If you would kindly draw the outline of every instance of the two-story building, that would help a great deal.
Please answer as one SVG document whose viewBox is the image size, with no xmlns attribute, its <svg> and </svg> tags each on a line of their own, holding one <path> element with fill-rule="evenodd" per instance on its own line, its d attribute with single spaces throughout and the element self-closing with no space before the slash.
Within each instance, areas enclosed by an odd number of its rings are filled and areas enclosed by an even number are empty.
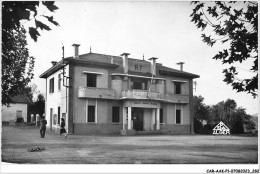
<svg viewBox="0 0 260 174">
<path fill-rule="evenodd" d="M 197 75 L 167 67 L 155 62 L 157 58 L 151 57 L 149 61 L 130 58 L 128 53 L 124 53 L 120 56 L 113 56 L 89 52 L 91 53 L 79 55 L 79 45 L 74 44 L 75 56 L 64 58 L 58 62 L 52 62 L 53 66 L 39 76 L 46 79 L 46 117 L 49 129 L 54 131 L 58 129 L 62 116 L 66 121 L 66 128 L 69 133 L 80 134 L 133 134 L 143 132 L 160 132 L 170 134 L 190 134 L 194 132 L 193 119 L 193 79 L 200 77 Z"/>
</svg>

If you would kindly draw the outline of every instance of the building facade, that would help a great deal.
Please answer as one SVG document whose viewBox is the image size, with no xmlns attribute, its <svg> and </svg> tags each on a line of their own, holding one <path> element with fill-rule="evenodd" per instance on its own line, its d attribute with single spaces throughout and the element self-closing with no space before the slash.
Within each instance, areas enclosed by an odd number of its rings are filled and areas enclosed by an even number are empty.
<svg viewBox="0 0 260 174">
<path fill-rule="evenodd" d="M 11 102 L 9 107 L 5 106 L 2 106 L 1 112 L 2 114 L 2 122 L 6 122 L 6 123 L 12 120 L 16 120 L 18 118 L 23 118 L 24 122 L 27 122 L 28 102 L 29 103 L 28 99 L 23 95 L 17 95 L 19 96 L 11 97 L 12 102 Z"/>
<path fill-rule="evenodd" d="M 193 96 L 193 79 L 199 77 L 198 75 L 170 68 L 156 62 L 156 58 L 150 58 L 149 61 L 130 58 L 128 53 L 124 53 L 120 56 L 113 56 L 89 52 L 91 53 L 79 55 L 78 52 L 79 45 L 74 44 L 75 53 L 74 57 L 68 57 L 63 59 L 59 62 L 52 62 L 53 66 L 43 73 L 40 77 L 46 79 L 46 118 L 48 122 L 47 128 L 54 131 L 59 129 L 60 120 L 63 116 L 66 122 L 66 128 L 69 133 L 78 134 L 134 134 L 142 132 L 158 132 L 168 134 L 190 134 L 194 132 L 193 123 L 193 104 L 192 100 Z"/>
</svg>

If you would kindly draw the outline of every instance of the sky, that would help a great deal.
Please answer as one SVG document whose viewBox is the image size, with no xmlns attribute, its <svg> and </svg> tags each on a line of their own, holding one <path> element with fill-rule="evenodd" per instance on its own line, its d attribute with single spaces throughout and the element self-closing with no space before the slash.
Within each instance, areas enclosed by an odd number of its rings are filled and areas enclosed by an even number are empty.
<svg viewBox="0 0 260 174">
<path fill-rule="evenodd" d="M 166 66 L 177 69 L 181 68 L 175 63 L 184 62 L 184 71 L 196 74 L 201 77 L 195 80 L 197 83 L 194 95 L 200 95 L 204 97 L 204 103 L 208 105 L 212 105 L 229 98 L 234 99 L 237 103 L 238 107 L 246 108 L 247 114 L 254 114 L 258 113 L 258 98 L 254 99 L 250 94 L 244 93 L 238 93 L 232 89 L 232 87 L 223 82 L 224 76 L 222 72 L 227 66 L 218 61 L 211 59 L 217 52 L 227 47 L 227 45 L 215 44 L 212 48 L 202 41 L 201 36 L 202 32 L 191 21 L 190 15 L 193 7 L 189 2 L 122 2 L 88 2 L 80 1 L 62 2 L 60 1 L 55 3 L 59 8 L 54 14 L 54 19 L 58 22 L 60 26 L 49 25 L 52 30 L 39 32 L 41 35 L 35 43 L 28 35 L 28 45 L 30 56 L 36 57 L 35 61 L 34 78 L 31 83 L 35 83 L 41 92 L 45 94 L 45 79 L 40 79 L 39 76 L 52 66 L 51 61 L 60 61 L 62 58 L 62 43 L 65 48 L 65 57 L 74 56 L 73 43 L 80 44 L 79 50 L 79 54 L 89 53 L 91 46 L 92 52 L 118 56 L 125 52 L 130 53 L 129 57 L 133 58 L 142 59 L 143 55 L 146 60 L 152 57 L 158 57 L 157 62 L 161 63 Z M 241 73 L 241 78 L 250 77 L 253 73 L 245 70 L 250 68 L 251 62 L 247 62 L 237 65 Z M 40 7 L 39 14 L 48 14 L 48 10 Z M 29 22 L 25 25 L 34 25 Z"/>
</svg>

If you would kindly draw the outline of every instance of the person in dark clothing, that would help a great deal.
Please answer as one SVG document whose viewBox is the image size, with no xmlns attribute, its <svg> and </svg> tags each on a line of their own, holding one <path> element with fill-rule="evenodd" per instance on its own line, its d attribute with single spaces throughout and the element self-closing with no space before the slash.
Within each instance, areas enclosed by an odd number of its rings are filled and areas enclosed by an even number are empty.
<svg viewBox="0 0 260 174">
<path fill-rule="evenodd" d="M 43 115 L 40 121 L 40 138 L 44 138 L 45 137 L 46 127 L 47 121 L 46 121 L 44 116 Z"/>
<path fill-rule="evenodd" d="M 65 138 L 67 138 L 67 134 L 65 128 L 65 121 L 62 117 L 61 119 L 60 132 L 60 136 L 59 136 L 61 139 L 61 134 L 65 134 Z"/>
</svg>

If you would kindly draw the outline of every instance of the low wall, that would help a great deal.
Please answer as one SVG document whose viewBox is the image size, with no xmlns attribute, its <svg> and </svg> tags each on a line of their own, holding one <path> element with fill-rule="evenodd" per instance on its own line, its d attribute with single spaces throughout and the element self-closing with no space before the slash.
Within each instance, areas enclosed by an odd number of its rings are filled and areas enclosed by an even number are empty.
<svg viewBox="0 0 260 174">
<path fill-rule="evenodd" d="M 83 135 L 103 134 L 119 134 L 123 127 L 122 124 L 109 124 L 101 123 L 97 124 L 91 123 L 74 123 L 74 134 Z M 167 124 L 162 125 L 161 123 L 160 127 L 160 131 L 161 130 L 163 134 L 191 134 L 190 129 L 190 125 L 181 125 L 171 124 L 165 125 Z"/>
<path fill-rule="evenodd" d="M 123 125 L 121 124 L 110 124 L 100 123 L 96 124 L 92 123 L 74 123 L 74 134 L 83 135 L 101 134 L 120 134 L 120 130 L 122 129 Z"/>
<path fill-rule="evenodd" d="M 168 125 L 164 125 L 159 128 L 162 130 L 162 133 L 167 134 L 191 134 L 190 127 L 190 125 L 182 125 L 170 124 L 166 124 Z"/>
</svg>

